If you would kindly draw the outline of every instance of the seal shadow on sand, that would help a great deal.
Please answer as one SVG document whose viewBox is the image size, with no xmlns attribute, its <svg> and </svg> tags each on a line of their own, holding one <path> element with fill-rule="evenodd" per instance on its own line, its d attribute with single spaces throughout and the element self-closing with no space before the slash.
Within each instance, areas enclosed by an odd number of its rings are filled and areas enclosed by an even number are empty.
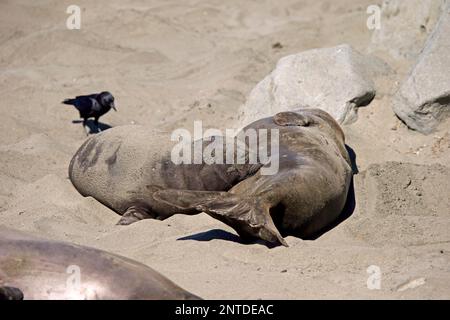
<svg viewBox="0 0 450 320">
<path fill-rule="evenodd" d="M 259 244 L 264 245 L 270 248 L 278 246 L 260 240 L 252 241 L 244 241 L 242 238 L 235 234 L 221 229 L 213 229 L 205 232 L 202 232 L 179 238 L 176 240 L 187 240 L 204 241 L 219 240 L 230 241 L 242 244 Z M 346 203 L 339 217 L 332 223 L 315 234 L 302 240 L 315 240 L 327 232 L 333 229 L 352 215 L 356 206 L 356 202 L 354 189 L 353 176 L 352 177 L 347 196 Z M 345 144 L 346 148 L 351 160 L 353 175 L 355 175 L 359 173 L 358 167 L 356 161 L 356 154 L 352 148 Z M 282 234 L 283 237 L 288 235 Z M 273 209 L 277 211 L 277 208 Z"/>
<path fill-rule="evenodd" d="M 182 237 L 177 239 L 182 241 L 187 240 L 193 240 L 203 242 L 207 242 L 213 240 L 220 240 L 229 241 L 245 245 L 254 244 L 258 244 L 263 245 L 269 248 L 273 248 L 278 246 L 278 244 L 272 244 L 260 239 L 250 240 L 252 241 L 247 241 L 235 234 L 221 229 L 214 229 L 207 231 L 198 233 L 187 236 Z"/>
<path fill-rule="evenodd" d="M 94 122 L 94 120 L 90 119 L 88 120 L 87 121 L 86 125 L 89 129 L 89 134 L 93 134 L 98 133 L 97 130 L 97 128 Z M 109 125 L 101 122 L 99 120 L 98 125 L 98 127 L 102 132 L 113 127 Z M 71 122 L 75 124 L 77 123 L 81 123 L 84 121 L 80 120 L 74 120 Z"/>
</svg>

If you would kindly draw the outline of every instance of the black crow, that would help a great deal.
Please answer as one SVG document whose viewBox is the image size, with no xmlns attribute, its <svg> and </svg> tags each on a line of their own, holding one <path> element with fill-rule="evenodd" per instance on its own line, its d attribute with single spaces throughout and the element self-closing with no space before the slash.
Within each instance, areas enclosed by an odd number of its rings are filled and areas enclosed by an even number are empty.
<svg viewBox="0 0 450 320">
<path fill-rule="evenodd" d="M 62 103 L 69 105 L 73 105 L 78 110 L 80 114 L 80 118 L 83 118 L 83 126 L 85 129 L 87 134 L 89 134 L 89 129 L 87 126 L 87 122 L 88 118 L 94 118 L 94 123 L 97 129 L 97 133 L 101 131 L 98 122 L 99 117 L 108 112 L 111 108 L 117 111 L 114 104 L 114 98 L 111 93 L 105 91 L 98 94 L 93 94 L 81 96 L 78 96 L 73 99 L 65 99 Z"/>
</svg>

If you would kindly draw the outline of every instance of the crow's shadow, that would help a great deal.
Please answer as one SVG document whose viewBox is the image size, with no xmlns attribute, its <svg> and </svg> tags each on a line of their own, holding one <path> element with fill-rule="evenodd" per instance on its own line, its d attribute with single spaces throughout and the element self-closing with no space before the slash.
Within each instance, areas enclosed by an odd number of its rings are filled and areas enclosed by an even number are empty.
<svg viewBox="0 0 450 320">
<path fill-rule="evenodd" d="M 103 131 L 107 130 L 111 128 L 113 128 L 109 125 L 101 122 L 98 122 L 98 127 L 97 127 L 92 119 L 88 119 L 86 125 L 89 129 L 89 134 L 94 134 L 99 132 L 98 129 L 99 127 L 100 130 Z M 83 123 L 83 120 L 73 120 L 72 123 Z"/>
</svg>

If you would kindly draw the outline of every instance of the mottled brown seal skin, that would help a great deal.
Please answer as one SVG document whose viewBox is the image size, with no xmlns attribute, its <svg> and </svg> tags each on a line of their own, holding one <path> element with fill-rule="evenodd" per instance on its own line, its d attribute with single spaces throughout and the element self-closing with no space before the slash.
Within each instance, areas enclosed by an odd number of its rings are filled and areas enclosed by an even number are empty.
<svg viewBox="0 0 450 320">
<path fill-rule="evenodd" d="M 92 248 L 61 242 L 45 240 L 0 226 L 0 299 L 37 299 L 41 300 L 54 299 L 62 300 L 73 299 L 117 299 L 121 300 L 130 299 L 199 299 L 198 297 L 184 290 L 154 270 L 142 264 L 127 258 Z M 75 274 L 77 267 L 80 272 L 79 285 L 75 281 Z"/>
<path fill-rule="evenodd" d="M 153 195 L 155 199 L 179 206 L 183 210 L 190 208 L 205 212 L 234 228 L 242 238 L 259 238 L 274 243 L 287 244 L 280 233 L 305 238 L 312 237 L 335 221 L 341 213 L 345 205 L 352 177 L 351 161 L 345 146 L 345 140 L 343 132 L 335 120 L 327 113 L 318 109 L 300 109 L 293 112 L 283 112 L 271 117 L 255 121 L 243 129 L 279 129 L 279 172 L 274 175 L 262 175 L 260 170 L 235 185 L 227 192 L 207 192 L 172 190 L 162 190 Z"/>
<path fill-rule="evenodd" d="M 254 122 L 243 129 L 279 129 L 279 171 L 274 175 L 261 175 L 263 163 L 239 165 L 218 164 L 176 165 L 170 161 L 170 153 L 175 142 L 170 143 L 170 133 L 160 133 L 136 126 L 117 127 L 91 138 L 78 150 L 71 162 L 69 173 L 71 181 L 81 194 L 94 197 L 123 216 L 118 224 L 128 224 L 146 218 L 164 219 L 176 213 L 189 214 L 204 212 L 234 228 L 243 239 L 259 238 L 273 243 L 287 245 L 281 234 L 308 238 L 329 225 L 339 216 L 345 204 L 352 176 L 351 163 L 345 146 L 344 135 L 336 121 L 327 113 L 318 109 L 300 109 L 293 112 L 284 112 Z M 271 150 L 270 140 L 267 150 Z"/>
<path fill-rule="evenodd" d="M 118 224 L 127 225 L 145 218 L 153 218 L 162 220 L 176 213 L 193 214 L 199 213 L 193 208 L 181 209 L 177 206 L 161 201 L 155 201 L 152 195 L 159 190 L 173 189 L 182 190 L 227 191 L 234 185 L 259 169 L 261 165 L 193 164 L 174 164 L 171 160 L 172 149 L 179 141 L 171 141 L 171 132 L 161 132 L 136 125 L 116 127 L 89 138 L 78 150 L 72 159 L 69 168 L 69 176 L 72 183 L 83 196 L 91 196 L 110 208 L 122 216 Z M 203 141 L 204 147 L 211 142 Z M 219 140 L 223 137 L 214 137 Z"/>
</svg>

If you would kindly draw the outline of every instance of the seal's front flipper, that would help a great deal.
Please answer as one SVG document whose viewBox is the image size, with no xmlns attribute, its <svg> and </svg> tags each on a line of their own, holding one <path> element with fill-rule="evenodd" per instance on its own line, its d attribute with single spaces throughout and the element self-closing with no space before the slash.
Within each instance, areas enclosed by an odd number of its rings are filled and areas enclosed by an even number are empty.
<svg viewBox="0 0 450 320">
<path fill-rule="evenodd" d="M 129 225 L 140 220 L 147 219 L 155 218 L 157 217 L 153 214 L 147 209 L 143 207 L 139 206 L 132 206 L 127 209 L 127 210 L 122 216 L 117 225 Z"/>
<path fill-rule="evenodd" d="M 195 210 L 198 212 L 204 212 L 230 226 L 244 239 L 250 239 L 259 238 L 272 243 L 277 243 L 288 246 L 276 227 L 270 215 L 270 206 L 262 201 L 258 198 L 243 198 L 237 195 L 227 192 L 203 191 L 181 190 L 162 190 L 157 192 L 153 195 L 154 199 L 176 207 L 182 210 Z"/>
<path fill-rule="evenodd" d="M 178 213 L 190 213 L 193 211 L 199 211 L 195 208 L 200 204 L 209 202 L 219 197 L 223 197 L 227 195 L 227 192 L 217 191 L 202 191 L 188 190 L 168 189 L 160 190 L 154 193 L 153 196 L 154 200 L 162 202 L 169 206 L 173 207 L 174 210 L 178 210 Z"/>
<path fill-rule="evenodd" d="M 1 286 L 3 287 L 0 287 L 0 300 L 23 300 L 24 298 L 23 292 L 19 289 L 14 287 L 5 286 Z"/>
</svg>

